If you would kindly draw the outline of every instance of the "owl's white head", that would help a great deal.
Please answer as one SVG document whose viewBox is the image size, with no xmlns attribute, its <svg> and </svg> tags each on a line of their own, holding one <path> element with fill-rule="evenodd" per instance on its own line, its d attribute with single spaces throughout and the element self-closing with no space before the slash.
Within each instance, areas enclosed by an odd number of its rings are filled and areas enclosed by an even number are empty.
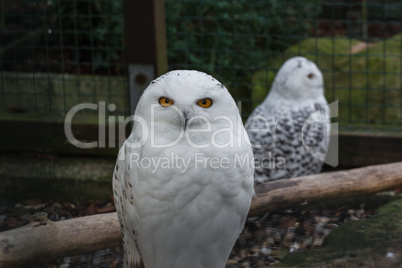
<svg viewBox="0 0 402 268">
<path fill-rule="evenodd" d="M 271 92 L 288 100 L 301 101 L 312 99 L 323 96 L 324 85 L 323 76 L 321 72 L 318 68 L 315 63 L 303 57 L 294 57 L 289 59 L 282 65 L 277 74 L 272 85 Z"/>
<path fill-rule="evenodd" d="M 211 76 L 199 71 L 178 70 L 169 72 L 151 82 L 144 92 L 137 106 L 135 115 L 143 118 L 151 126 L 150 131 L 154 131 L 154 135 L 166 142 L 175 140 L 182 134 L 188 132 L 196 139 L 206 139 L 211 136 L 213 132 L 225 127 L 230 127 L 228 121 L 237 122 L 241 122 L 238 109 L 234 100 L 224 85 Z"/>
</svg>

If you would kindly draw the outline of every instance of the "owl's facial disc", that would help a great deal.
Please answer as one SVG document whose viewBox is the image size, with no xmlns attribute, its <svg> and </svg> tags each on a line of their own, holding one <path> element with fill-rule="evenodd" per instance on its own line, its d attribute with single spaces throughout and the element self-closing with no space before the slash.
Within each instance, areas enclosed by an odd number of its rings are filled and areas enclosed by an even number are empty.
<svg viewBox="0 0 402 268">
<path fill-rule="evenodd" d="M 186 131 L 190 125 L 194 126 L 195 125 L 199 125 L 207 119 L 202 116 L 200 116 L 195 113 L 195 109 L 200 108 L 204 110 L 209 109 L 213 104 L 213 100 L 210 98 L 204 98 L 196 100 L 194 103 L 188 104 L 179 104 L 181 103 L 176 104 L 172 98 L 161 96 L 158 101 L 161 106 L 167 109 L 173 109 L 174 117 L 176 122 L 183 127 L 183 130 Z"/>
<path fill-rule="evenodd" d="M 184 131 L 185 131 L 190 128 L 195 129 L 203 123 L 204 123 L 209 120 L 204 116 L 199 115 L 195 112 L 193 107 L 191 106 L 180 107 L 180 111 L 178 114 L 177 119 L 182 126 Z"/>
<path fill-rule="evenodd" d="M 181 112 L 182 111 L 184 119 L 184 132 L 190 125 L 193 126 L 198 126 L 202 124 L 204 122 L 209 120 L 204 116 L 199 115 L 195 110 L 202 108 L 202 110 L 206 110 L 210 108 L 213 104 L 213 100 L 210 98 L 203 98 L 196 101 L 196 102 L 191 105 L 182 108 Z"/>
</svg>

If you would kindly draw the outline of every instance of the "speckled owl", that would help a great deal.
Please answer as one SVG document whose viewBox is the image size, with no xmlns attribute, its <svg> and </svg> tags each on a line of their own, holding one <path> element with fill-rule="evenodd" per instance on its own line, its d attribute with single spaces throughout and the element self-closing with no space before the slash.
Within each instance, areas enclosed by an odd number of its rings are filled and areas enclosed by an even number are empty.
<svg viewBox="0 0 402 268">
<path fill-rule="evenodd" d="M 253 147 L 255 162 L 255 182 L 259 183 L 286 178 L 296 177 L 318 173 L 321 171 L 329 143 L 330 131 L 330 122 L 328 105 L 324 95 L 324 83 L 322 74 L 315 63 L 303 57 L 294 57 L 287 60 L 279 70 L 274 80 L 270 91 L 265 99 L 250 115 L 246 124 L 246 128 Z"/>
</svg>

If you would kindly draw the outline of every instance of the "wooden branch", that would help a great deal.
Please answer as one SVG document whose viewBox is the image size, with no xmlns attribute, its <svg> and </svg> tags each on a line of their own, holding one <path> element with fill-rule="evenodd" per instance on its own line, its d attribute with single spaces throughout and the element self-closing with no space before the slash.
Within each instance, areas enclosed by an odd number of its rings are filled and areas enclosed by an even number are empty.
<svg viewBox="0 0 402 268">
<path fill-rule="evenodd" d="M 29 224 L 22 227 L 3 232 L 0 232 L 0 267 L 31 267 L 37 264 L 41 264 L 66 256 L 71 256 L 110 247 L 121 246 L 121 242 L 120 225 L 118 221 L 116 213 L 108 213 L 71 219 L 62 221 L 54 222 L 49 221 L 45 215 L 42 219 L 37 219 Z"/>
<path fill-rule="evenodd" d="M 343 171 L 330 172 L 296 178 L 274 181 L 259 185 L 255 188 L 256 192 L 256 197 L 254 198 L 250 208 L 249 217 L 261 215 L 268 211 L 272 211 L 306 203 L 363 195 L 367 195 L 402 187 L 402 162 L 371 166 Z"/>
<path fill-rule="evenodd" d="M 0 233 L 0 267 L 18 267 L 30 265 L 36 263 L 45 263 L 53 259 L 80 254 L 109 247 L 120 246 L 121 240 L 120 227 L 116 213 L 109 213 L 55 222 L 51 222 L 46 218 L 36 217 L 35 221 L 23 227 Z M 252 200 L 249 216 L 258 216 L 267 212 L 298 205 L 308 202 L 312 202 L 370 194 L 402 187 L 402 162 L 397 163 L 372 166 L 352 170 L 323 173 L 314 175 L 270 182 L 256 186 L 256 197 Z"/>
</svg>

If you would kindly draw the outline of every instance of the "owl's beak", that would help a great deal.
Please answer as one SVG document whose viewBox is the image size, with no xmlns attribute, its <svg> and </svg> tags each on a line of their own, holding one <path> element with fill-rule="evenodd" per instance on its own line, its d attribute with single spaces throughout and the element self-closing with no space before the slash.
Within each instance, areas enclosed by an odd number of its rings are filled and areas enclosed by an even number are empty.
<svg viewBox="0 0 402 268">
<path fill-rule="evenodd" d="M 184 118 L 183 125 L 184 131 L 186 131 L 188 122 L 190 118 L 191 117 L 189 112 L 186 110 L 182 110 Z"/>
<path fill-rule="evenodd" d="M 193 117 L 194 113 L 194 112 L 191 106 L 179 106 L 179 111 L 177 111 L 176 115 L 177 124 L 178 122 L 181 126 L 182 125 L 184 131 L 186 131 L 189 125 L 192 124 L 191 120 L 189 120 Z"/>
</svg>

